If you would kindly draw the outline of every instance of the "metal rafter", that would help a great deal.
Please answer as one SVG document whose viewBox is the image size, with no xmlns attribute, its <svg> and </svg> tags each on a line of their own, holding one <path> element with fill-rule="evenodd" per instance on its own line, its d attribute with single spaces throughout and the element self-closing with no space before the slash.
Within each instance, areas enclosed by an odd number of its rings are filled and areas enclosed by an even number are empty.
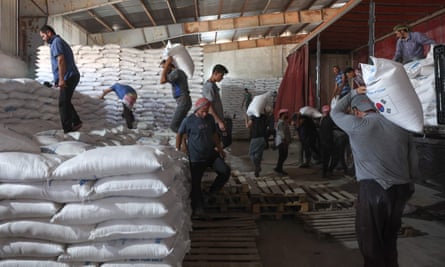
<svg viewBox="0 0 445 267">
<path fill-rule="evenodd" d="M 140 0 L 140 2 L 142 6 L 145 13 L 149 19 L 153 26 L 157 26 L 157 24 L 148 8 L 145 2 L 143 1 L 145 0 Z"/>
<path fill-rule="evenodd" d="M 264 13 L 262 14 L 266 13 L 270 5 L 271 1 L 272 0 L 268 0 L 264 8 L 263 9 L 262 13 Z"/>
<path fill-rule="evenodd" d="M 198 0 L 194 0 L 195 17 L 195 21 L 198 21 L 200 16 L 199 8 L 199 4 Z"/>
<path fill-rule="evenodd" d="M 47 9 L 46 11 L 41 8 L 34 0 L 31 0 L 32 3 L 46 16 L 48 16 L 48 4 L 46 1 L 46 9 Z"/>
<path fill-rule="evenodd" d="M 310 8 L 316 1 L 317 0 L 313 0 L 309 2 L 307 4 L 301 8 L 301 10 L 306 10 Z"/>
<path fill-rule="evenodd" d="M 286 12 L 295 0 L 290 0 L 284 7 L 282 11 L 282 12 Z"/>
<path fill-rule="evenodd" d="M 108 31 L 113 32 L 112 26 L 111 28 L 105 21 L 104 21 L 93 12 L 95 11 L 89 10 L 88 9 L 87 13 L 98 22 L 108 30 Z"/>
<path fill-rule="evenodd" d="M 136 28 L 132 24 L 119 8 L 116 4 L 111 4 L 112 8 L 116 11 L 121 18 L 127 25 L 127 26 L 132 29 Z"/>
<path fill-rule="evenodd" d="M 173 10 L 171 6 L 170 0 L 165 0 L 166 3 L 170 14 L 172 19 L 175 25 L 177 22 L 177 21 L 174 14 Z"/>
</svg>

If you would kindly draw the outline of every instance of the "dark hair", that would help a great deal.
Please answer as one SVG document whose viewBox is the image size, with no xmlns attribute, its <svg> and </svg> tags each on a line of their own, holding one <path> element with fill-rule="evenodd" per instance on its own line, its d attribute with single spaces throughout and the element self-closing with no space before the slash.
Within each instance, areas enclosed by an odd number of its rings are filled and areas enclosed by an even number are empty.
<svg viewBox="0 0 445 267">
<path fill-rule="evenodd" d="M 224 66 L 220 64 L 216 64 L 218 65 L 215 65 L 212 71 L 212 73 L 218 72 L 217 73 L 227 74 L 228 72 L 227 68 Z"/>
<path fill-rule="evenodd" d="M 355 70 L 351 67 L 347 67 L 344 71 L 344 73 L 348 73 L 352 71 L 353 71 Z"/>
<path fill-rule="evenodd" d="M 45 33 L 49 31 L 53 34 L 55 35 L 56 34 L 54 29 L 50 26 L 49 25 L 45 25 L 40 28 L 40 32 L 41 32 Z"/>
</svg>

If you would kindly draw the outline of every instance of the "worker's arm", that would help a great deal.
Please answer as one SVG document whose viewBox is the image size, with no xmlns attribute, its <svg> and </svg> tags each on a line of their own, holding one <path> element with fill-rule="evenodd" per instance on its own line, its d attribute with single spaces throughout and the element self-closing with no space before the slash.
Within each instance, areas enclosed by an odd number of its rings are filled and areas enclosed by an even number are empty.
<svg viewBox="0 0 445 267">
<path fill-rule="evenodd" d="M 168 82 L 167 76 L 170 70 L 171 70 L 172 58 L 170 55 L 166 60 L 166 61 L 163 66 L 163 69 L 161 75 L 160 83 L 163 84 Z"/>
<path fill-rule="evenodd" d="M 104 89 L 102 92 L 101 96 L 99 96 L 99 99 L 104 99 L 105 95 L 106 95 L 112 91 L 114 91 L 110 88 L 106 88 L 108 89 Z"/>
<path fill-rule="evenodd" d="M 64 88 L 65 86 L 65 82 L 64 78 L 66 71 L 66 63 L 65 58 L 63 54 L 61 54 L 57 56 L 58 72 L 59 78 L 57 86 L 61 88 Z"/>
</svg>

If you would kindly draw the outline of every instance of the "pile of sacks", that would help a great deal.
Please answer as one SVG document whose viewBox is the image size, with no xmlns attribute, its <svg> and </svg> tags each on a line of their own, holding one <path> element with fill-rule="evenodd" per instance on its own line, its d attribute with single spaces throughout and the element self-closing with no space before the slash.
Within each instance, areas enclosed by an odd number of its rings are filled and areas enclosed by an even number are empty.
<svg viewBox="0 0 445 267">
<path fill-rule="evenodd" d="M 124 48 L 114 44 L 110 44 L 102 46 L 91 46 L 77 45 L 72 47 L 75 60 L 81 76 L 76 92 L 94 99 L 101 95 L 102 91 L 117 82 L 132 86 L 138 94 L 138 99 L 134 107 L 134 111 L 137 122 L 141 122 L 160 127 L 168 127 L 173 114 L 176 103 L 172 96 L 170 83 L 160 84 L 160 76 L 162 69 L 160 65 L 162 57 L 168 54 L 168 49 L 174 49 L 172 57 L 176 59 L 177 64 L 183 64 L 184 58 L 188 59 L 182 67 L 189 76 L 189 87 L 192 99 L 196 100 L 200 97 L 203 79 L 203 51 L 201 47 L 184 47 L 175 43 L 171 48 L 142 50 L 131 48 Z M 50 51 L 48 46 L 40 46 L 37 53 L 36 70 L 36 80 L 41 83 L 53 81 L 50 59 Z M 115 94 L 109 94 L 101 106 L 105 109 L 104 116 L 107 122 L 114 123 L 121 121 L 122 106 Z M 178 51 L 182 53 L 173 54 Z M 76 110 L 78 106 L 74 103 Z"/>
<path fill-rule="evenodd" d="M 188 234 L 191 229 L 189 195 L 189 173 L 186 162 L 171 146 L 130 145 L 91 147 L 74 156 L 65 156 L 60 154 L 40 153 L 40 146 L 32 140 L 2 126 L 0 132 L 0 223 L 0 266 L 176 266 L 180 266 L 185 253 L 189 250 L 190 242 Z"/>
</svg>

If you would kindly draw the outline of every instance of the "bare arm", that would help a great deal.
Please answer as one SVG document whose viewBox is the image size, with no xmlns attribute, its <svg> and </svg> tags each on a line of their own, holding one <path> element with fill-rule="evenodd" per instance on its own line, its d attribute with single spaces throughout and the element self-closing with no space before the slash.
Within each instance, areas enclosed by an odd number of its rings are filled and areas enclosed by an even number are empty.
<svg viewBox="0 0 445 267">
<path fill-rule="evenodd" d="M 105 95 L 106 95 L 112 91 L 112 89 L 110 88 L 106 88 L 108 89 L 104 89 L 101 96 L 99 96 L 99 99 L 104 99 Z"/>
<path fill-rule="evenodd" d="M 221 145 L 221 141 L 218 133 L 215 131 L 214 135 L 213 133 L 213 137 L 216 147 L 216 149 L 220 155 L 224 160 L 225 157 L 225 152 L 222 147 Z"/>
<path fill-rule="evenodd" d="M 65 87 L 65 82 L 64 78 L 66 71 L 66 65 L 65 58 L 63 54 L 61 54 L 57 56 L 58 70 L 59 79 L 58 84 L 57 86 L 61 88 Z"/>
<path fill-rule="evenodd" d="M 172 59 L 172 58 L 173 57 L 169 56 L 164 64 L 163 69 L 161 75 L 160 83 L 163 84 L 168 82 L 167 77 L 167 76 L 171 69 Z"/>
<path fill-rule="evenodd" d="M 225 124 L 223 119 L 219 118 L 215 111 L 213 107 L 213 104 L 211 103 L 209 108 L 209 112 L 207 113 L 211 114 L 217 123 L 219 128 L 221 131 L 225 131 L 226 130 L 225 128 Z"/>
</svg>

